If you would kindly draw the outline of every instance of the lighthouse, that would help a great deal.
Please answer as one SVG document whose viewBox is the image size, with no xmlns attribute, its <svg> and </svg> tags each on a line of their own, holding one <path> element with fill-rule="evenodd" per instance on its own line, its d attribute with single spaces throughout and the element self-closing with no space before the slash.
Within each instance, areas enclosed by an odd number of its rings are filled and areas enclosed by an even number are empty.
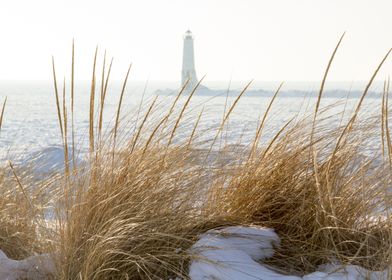
<svg viewBox="0 0 392 280">
<path fill-rule="evenodd" d="M 191 89 L 195 87 L 198 81 L 196 74 L 195 67 L 194 55 L 194 51 L 193 36 L 190 30 L 186 31 L 186 32 L 184 36 L 183 49 L 183 59 L 182 70 L 181 85 L 184 85 L 187 80 L 189 79 L 187 89 Z"/>
</svg>

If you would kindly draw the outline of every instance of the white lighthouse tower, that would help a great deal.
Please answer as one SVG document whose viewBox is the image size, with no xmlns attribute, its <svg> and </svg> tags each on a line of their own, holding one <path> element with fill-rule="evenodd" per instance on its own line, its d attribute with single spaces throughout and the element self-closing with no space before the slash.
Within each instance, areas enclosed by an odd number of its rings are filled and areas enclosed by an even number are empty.
<svg viewBox="0 0 392 280">
<path fill-rule="evenodd" d="M 187 80 L 189 79 L 187 89 L 191 89 L 195 87 L 198 81 L 196 74 L 195 68 L 194 53 L 193 37 L 191 31 L 189 30 L 184 34 L 183 55 L 182 74 L 181 81 L 181 85 L 184 85 Z"/>
</svg>

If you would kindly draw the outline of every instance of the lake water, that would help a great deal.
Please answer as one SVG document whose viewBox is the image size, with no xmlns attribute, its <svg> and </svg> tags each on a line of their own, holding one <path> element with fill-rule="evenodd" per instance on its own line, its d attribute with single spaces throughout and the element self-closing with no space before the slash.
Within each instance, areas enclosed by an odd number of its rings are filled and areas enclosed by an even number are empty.
<svg viewBox="0 0 392 280">
<path fill-rule="evenodd" d="M 6 160 L 23 161 L 44 151 L 52 151 L 55 155 L 55 159 L 62 159 L 58 154 L 61 144 L 60 130 L 58 123 L 54 91 L 52 82 L 24 81 L 2 81 L 0 85 L 0 103 L 7 96 L 8 100 L 0 137 L 0 159 L 3 164 Z M 227 139 L 233 143 L 245 143 L 251 140 L 261 116 L 270 102 L 273 91 L 278 87 L 279 82 L 269 82 L 259 83 L 255 82 L 250 89 L 240 100 L 232 113 L 228 126 Z M 291 82 L 283 86 L 281 95 L 277 97 L 268 117 L 265 138 L 269 137 L 290 119 L 297 115 L 302 116 L 313 108 L 316 101 L 315 94 L 319 86 L 318 82 Z M 205 109 L 200 125 L 201 130 L 219 125 L 222 119 L 226 104 L 232 104 L 238 92 L 246 83 L 231 83 L 230 88 L 234 92 L 227 97 L 225 93 L 229 83 L 210 82 L 205 85 L 222 92 L 218 95 L 196 95 L 192 98 L 180 131 L 185 132 L 193 126 L 194 121 L 200 110 Z M 125 94 L 122 110 L 122 116 L 130 115 L 137 116 L 140 107 L 142 112 L 146 110 L 154 97 L 157 89 L 177 88 L 177 83 L 151 82 L 147 83 L 130 81 Z M 321 107 L 333 105 L 331 111 L 337 114 L 345 109 L 347 117 L 357 103 L 359 94 L 364 89 L 364 83 L 333 83 L 326 86 L 326 97 L 322 99 Z M 87 148 L 90 88 L 88 82 L 77 82 L 75 89 L 75 127 L 78 150 L 83 154 Z M 112 82 L 109 86 L 104 114 L 104 127 L 109 127 L 115 115 L 121 89 L 121 82 Z M 376 83 L 372 88 L 370 96 L 366 100 L 362 114 L 368 115 L 379 110 L 381 101 L 379 95 L 382 90 L 382 83 Z M 158 109 L 153 117 L 158 119 L 173 100 L 173 96 L 162 95 L 158 97 L 157 104 Z M 66 91 L 68 107 L 69 105 L 69 84 Z M 263 89 L 262 95 L 254 92 L 258 89 Z M 187 97 L 182 97 L 180 103 L 185 101 Z M 207 139 L 210 135 L 201 135 Z"/>
</svg>

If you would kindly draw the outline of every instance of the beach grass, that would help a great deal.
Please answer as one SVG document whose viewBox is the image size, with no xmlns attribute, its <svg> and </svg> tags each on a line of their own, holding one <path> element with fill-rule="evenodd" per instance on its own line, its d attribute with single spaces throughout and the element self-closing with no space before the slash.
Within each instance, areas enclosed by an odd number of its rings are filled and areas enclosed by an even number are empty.
<svg viewBox="0 0 392 280">
<path fill-rule="evenodd" d="M 373 117 L 360 118 L 363 101 L 389 52 L 376 67 L 352 115 L 338 125 L 330 125 L 330 108 L 320 108 L 324 85 L 339 42 L 326 69 L 314 112 L 288 121 L 267 143 L 260 143 L 264 128 L 268 123 L 267 115 L 279 95 L 280 85 L 255 130 L 254 141 L 247 145 L 230 146 L 216 145 L 217 139 L 222 138 L 231 113 L 248 88 L 249 83 L 225 112 L 221 125 L 211 131 L 214 136 L 209 140 L 200 140 L 198 126 L 204 115 L 202 108 L 196 119 L 186 118 L 190 103 L 198 87 L 186 94 L 184 85 L 175 98 L 167 98 L 172 102 L 167 111 L 159 112 L 156 98 L 140 106 L 144 114 L 137 123 L 121 121 L 121 107 L 130 68 L 125 76 L 113 128 L 108 134 L 102 133 L 103 112 L 111 65 L 107 71 L 103 65 L 100 89 L 96 78 L 97 50 L 94 55 L 89 108 L 89 155 L 84 164 L 76 165 L 75 151 L 74 126 L 74 70 L 72 65 L 71 88 L 71 122 L 68 121 L 66 90 L 64 81 L 62 105 L 53 61 L 53 71 L 57 112 L 64 150 L 65 168 L 49 178 L 32 179 L 30 172 L 10 165 L 1 170 L 0 231 L 0 248 L 13 258 L 20 259 L 36 253 L 50 252 L 56 262 L 56 279 L 188 279 L 188 268 L 193 256 L 189 249 L 207 230 L 233 225 L 255 225 L 273 228 L 281 239 L 281 245 L 266 263 L 283 273 L 301 276 L 316 270 L 319 265 L 334 262 L 359 265 L 371 270 L 392 269 L 392 192 L 391 188 L 392 160 L 388 110 L 389 80 L 385 83 L 380 113 Z M 370 137 L 379 137 L 379 146 L 371 148 L 373 153 L 366 153 Z M 186 136 L 176 137 L 179 129 L 185 123 L 192 128 Z M 44 213 L 52 208 L 55 217 L 49 224 Z M 74 66 L 74 47 L 71 60 Z"/>
</svg>

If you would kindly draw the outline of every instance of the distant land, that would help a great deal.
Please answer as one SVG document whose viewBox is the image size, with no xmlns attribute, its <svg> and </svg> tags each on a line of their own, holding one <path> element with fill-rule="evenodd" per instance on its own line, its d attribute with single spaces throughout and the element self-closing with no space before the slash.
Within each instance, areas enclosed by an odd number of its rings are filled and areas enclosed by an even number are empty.
<svg viewBox="0 0 392 280">
<path fill-rule="evenodd" d="M 364 91 L 358 90 L 352 90 L 336 89 L 334 90 L 325 90 L 322 95 L 325 98 L 356 98 L 361 97 Z M 236 96 L 240 94 L 242 90 L 213 90 L 203 86 L 203 87 L 196 89 L 194 96 Z M 278 97 L 292 97 L 296 98 L 301 97 L 317 97 L 320 91 L 312 90 L 308 91 L 304 90 L 283 90 L 278 93 Z M 259 89 L 260 90 L 248 90 L 244 93 L 244 97 L 269 97 L 274 95 L 276 91 Z M 179 94 L 180 89 L 175 90 L 171 89 L 166 89 L 164 90 L 159 90 L 155 91 L 155 95 L 163 95 L 170 96 Z M 379 98 L 383 95 L 381 91 L 370 91 L 367 93 L 367 97 L 372 98 Z M 189 93 L 193 92 L 188 90 L 183 93 L 186 95 L 191 94 Z"/>
</svg>

